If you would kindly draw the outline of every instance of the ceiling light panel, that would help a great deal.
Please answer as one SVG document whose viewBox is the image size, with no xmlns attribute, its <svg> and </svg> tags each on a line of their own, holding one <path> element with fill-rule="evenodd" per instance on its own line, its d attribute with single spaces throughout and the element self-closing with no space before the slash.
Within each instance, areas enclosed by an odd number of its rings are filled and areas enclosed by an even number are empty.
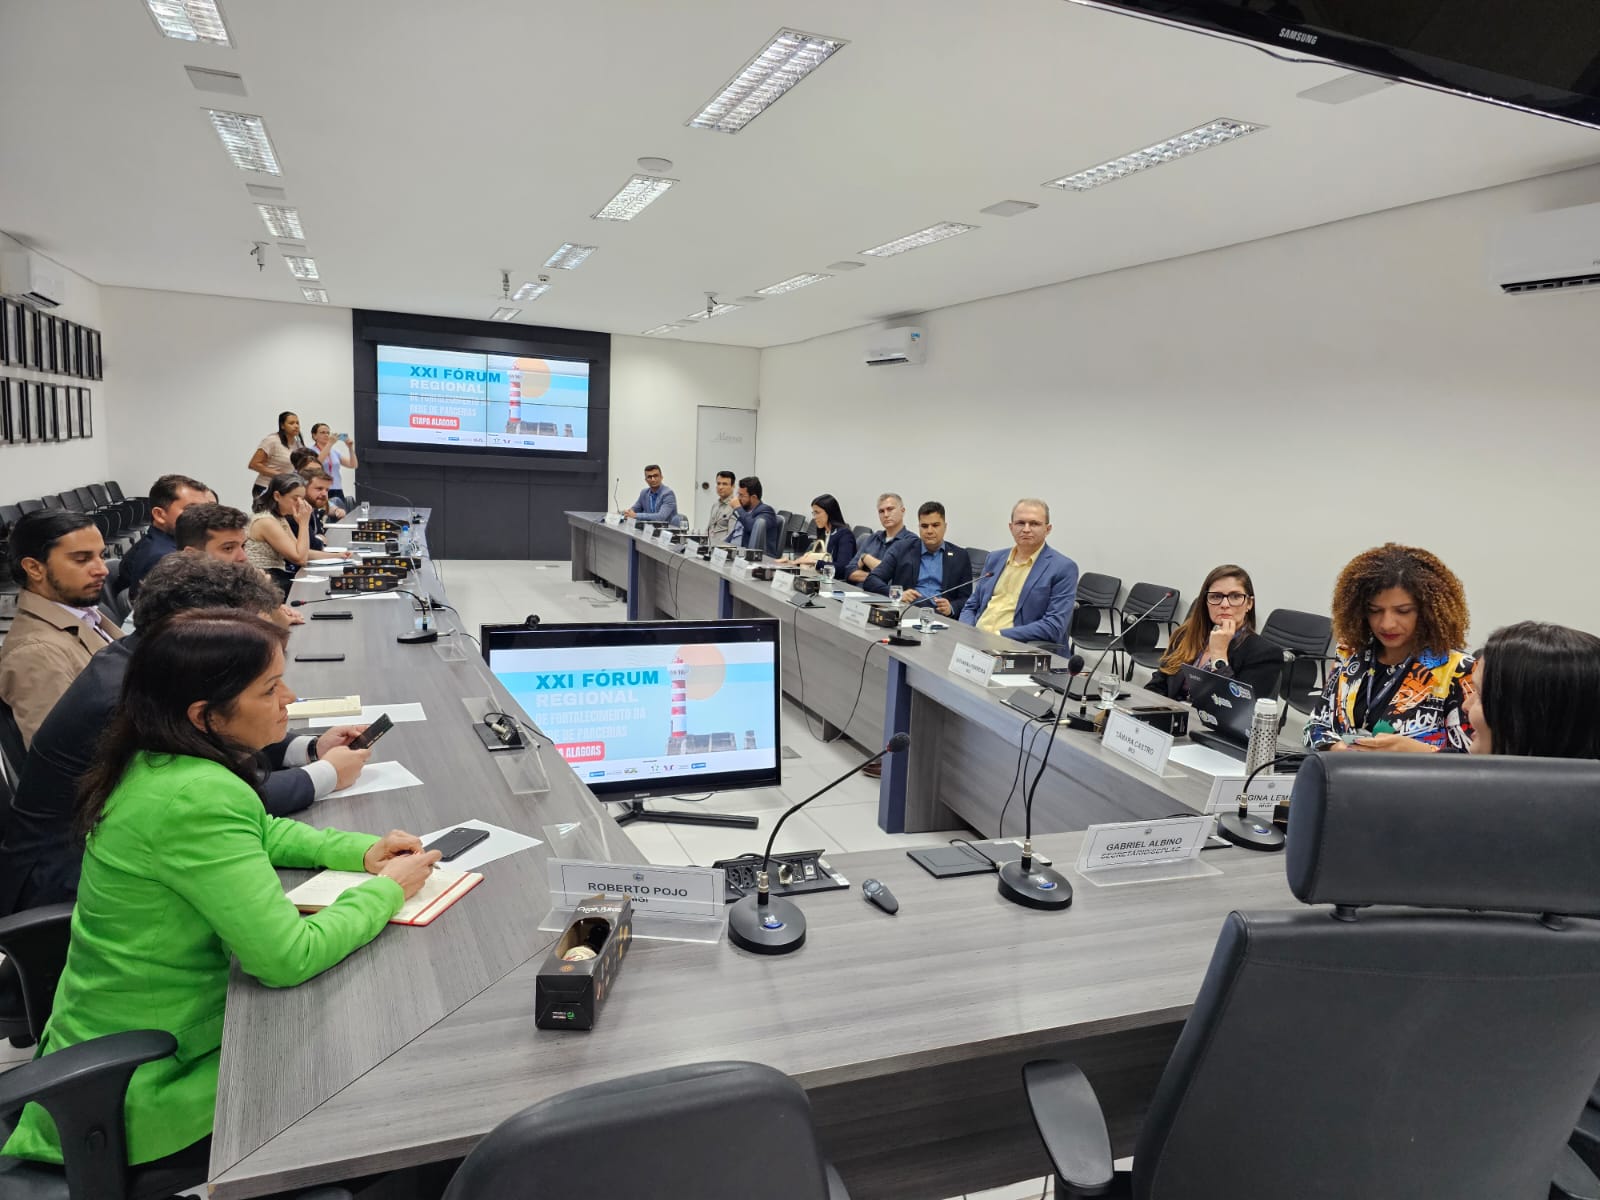
<svg viewBox="0 0 1600 1200">
<path fill-rule="evenodd" d="M 200 42 L 230 47 L 231 41 L 215 0 L 144 0 L 160 31 L 167 37 L 190 42 Z"/>
<path fill-rule="evenodd" d="M 622 221 L 631 220 L 679 181 L 675 179 L 635 174 L 602 209 L 592 215 L 593 219 Z"/>
<path fill-rule="evenodd" d="M 297 208 L 264 204 L 256 205 L 269 232 L 274 237 L 297 241 L 306 241 Z"/>
<path fill-rule="evenodd" d="M 802 273 L 770 286 L 757 290 L 757 296 L 776 296 L 797 290 L 828 279 L 833 277 L 825 273 Z"/>
<path fill-rule="evenodd" d="M 642 336 L 655 336 L 664 334 L 682 328 L 679 323 L 672 322 L 662 324 L 647 330 L 643 331 Z"/>
<path fill-rule="evenodd" d="M 328 294 L 323 288 L 301 287 L 302 297 L 308 302 L 325 304 L 328 303 Z"/>
<path fill-rule="evenodd" d="M 538 299 L 552 286 L 546 281 L 524 283 L 512 294 L 512 299 L 518 301 L 529 301 Z"/>
<path fill-rule="evenodd" d="M 281 176 L 281 168 L 261 117 L 218 110 L 207 110 L 210 119 L 230 158 L 239 169 Z"/>
<path fill-rule="evenodd" d="M 594 246 L 565 243 L 545 262 L 546 268 L 570 270 L 579 266 L 596 250 Z"/>
<path fill-rule="evenodd" d="M 520 313 L 520 309 L 505 307 L 498 307 L 491 316 L 491 320 L 502 321 L 510 321 L 515 319 Z"/>
<path fill-rule="evenodd" d="M 284 259 L 292 275 L 297 279 L 305 281 L 319 281 L 320 277 L 314 258 L 294 255 L 283 255 Z"/>
<path fill-rule="evenodd" d="M 1086 191 L 1127 176 L 1235 140 L 1266 127 L 1225 118 L 1220 118 L 1166 140 L 1064 177 L 1049 181 L 1044 186 L 1065 190 Z"/>
<path fill-rule="evenodd" d="M 864 255 L 881 258 L 890 257 L 972 231 L 976 226 L 954 222 L 943 222 L 875 247 L 861 251 Z"/>
<path fill-rule="evenodd" d="M 686 122 L 689 127 L 736 134 L 784 95 L 847 43 L 839 39 L 810 34 L 784 28 L 696 114 Z"/>
<path fill-rule="evenodd" d="M 703 321 L 707 319 L 740 309 L 742 305 L 734 303 L 719 303 L 712 304 L 709 309 L 701 308 L 679 319 L 684 322 L 692 322 Z"/>
</svg>

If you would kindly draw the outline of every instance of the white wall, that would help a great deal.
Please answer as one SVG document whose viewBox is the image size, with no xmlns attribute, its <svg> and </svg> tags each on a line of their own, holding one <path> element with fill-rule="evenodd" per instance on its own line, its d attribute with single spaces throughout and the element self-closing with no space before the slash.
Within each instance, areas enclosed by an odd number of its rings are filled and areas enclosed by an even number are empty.
<svg viewBox="0 0 1600 1200">
<path fill-rule="evenodd" d="M 6 377 L 86 387 L 91 391 L 93 437 L 58 443 L 0 446 L 0 503 L 9 503 L 116 478 L 109 468 L 108 447 L 113 443 L 114 415 L 108 399 L 116 378 L 120 346 L 105 332 L 100 289 L 91 281 L 66 268 L 59 267 L 65 288 L 63 302 L 52 314 L 101 332 L 105 381 L 86 381 L 14 367 L 0 368 Z M 0 254 L 22 250 L 22 245 L 0 233 Z"/>
<path fill-rule="evenodd" d="M 144 492 L 158 475 L 173 471 L 197 477 L 216 489 L 222 502 L 247 508 L 255 475 L 245 467 L 260 440 L 275 429 L 278 411 L 297 411 L 306 432 L 318 420 L 348 430 L 352 419 L 351 315 L 349 309 L 223 298 L 183 293 L 108 287 L 101 290 L 109 341 L 115 336 L 117 377 L 123 417 L 111 453 L 111 469 L 126 489 Z"/>
<path fill-rule="evenodd" d="M 992 549 L 1009 543 L 1003 527 L 1012 498 L 1034 493 L 1053 503 L 1053 543 L 1089 570 L 1179 587 L 1186 607 L 1210 566 L 1236 560 L 1253 573 L 1263 613 L 1278 605 L 1327 612 L 1333 579 L 1351 554 L 1388 539 L 1425 546 L 1441 556 L 1465 581 L 1477 639 L 1509 620 L 1537 617 L 1600 630 L 1600 572 L 1591 525 L 1600 502 L 1595 473 L 1600 424 L 1594 347 L 1600 332 L 1600 293 L 1506 298 L 1486 281 L 1486 239 L 1508 215 L 1600 200 L 1600 168 L 1588 168 L 1185 258 L 932 312 L 923 318 L 929 352 L 925 366 L 864 367 L 862 329 L 764 352 L 759 467 L 770 501 L 791 508 L 823 490 L 837 494 L 851 523 L 870 524 L 879 491 L 902 491 L 909 505 L 935 497 L 949 507 L 953 540 Z M 815 430 L 827 430 L 827 454 L 816 454 Z"/>
<path fill-rule="evenodd" d="M 678 493 L 680 510 L 692 513 L 696 474 L 697 412 L 698 406 L 757 409 L 761 351 L 749 348 L 664 341 L 649 338 L 613 336 L 611 388 L 611 475 L 622 480 L 618 492 L 624 506 L 631 504 L 643 485 L 642 469 L 648 463 L 660 463 L 665 481 Z"/>
<path fill-rule="evenodd" d="M 118 392 L 129 418 L 120 425 L 111 460 L 113 474 L 142 491 L 157 475 L 170 470 L 193 475 L 216 487 L 225 503 L 245 505 L 255 476 L 244 468 L 259 441 L 273 430 L 279 410 L 296 410 L 306 431 L 318 420 L 349 430 L 353 417 L 350 309 L 254 301 L 138 289 L 104 288 L 105 321 L 116 332 Z M 658 460 L 675 488 L 693 487 L 696 405 L 755 407 L 760 353 L 754 349 L 613 338 L 611 401 L 611 472 L 636 494 L 643 464 Z"/>
</svg>

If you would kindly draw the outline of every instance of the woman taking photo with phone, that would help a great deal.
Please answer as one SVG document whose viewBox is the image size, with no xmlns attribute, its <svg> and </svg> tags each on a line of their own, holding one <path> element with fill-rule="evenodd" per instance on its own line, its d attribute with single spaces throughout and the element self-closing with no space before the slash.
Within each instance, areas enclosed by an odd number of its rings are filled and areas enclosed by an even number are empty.
<svg viewBox="0 0 1600 1200">
<path fill-rule="evenodd" d="M 1313 749 L 1418 752 L 1467 752 L 1472 730 L 1464 712 L 1464 685 L 1473 668 L 1473 657 L 1462 649 L 1470 618 L 1461 582 L 1437 557 L 1422 549 L 1388 543 L 1358 555 L 1342 570 L 1335 585 L 1332 606 L 1333 632 L 1341 662 L 1329 678 L 1321 701 L 1304 728 L 1305 744 Z"/>
<path fill-rule="evenodd" d="M 287 633 L 260 617 L 231 610 L 207 609 L 176 615 L 147 633 L 129 661 L 120 706 L 81 790 L 75 825 L 86 841 L 68 956 L 38 1053 L 47 1055 L 110 1033 L 141 1029 L 166 1030 L 178 1040 L 176 1054 L 138 1067 L 128 1085 L 124 1112 L 129 1162 L 206 1173 L 231 958 L 268 987 L 293 987 L 314 977 L 371 940 L 428 878 L 438 857 L 407 832 L 375 835 L 343 832 L 267 815 L 258 794 L 260 750 L 284 738 L 293 694 L 283 678 Z M 278 867 L 331 868 L 373 875 L 321 911 L 304 918 L 284 894 Z M 62 1159 L 56 1128 L 41 1108 L 27 1105 L 3 1154 L 58 1164 Z"/>
<path fill-rule="evenodd" d="M 252 495 L 258 496 L 265 491 L 273 476 L 289 473 L 293 470 L 291 455 L 294 450 L 305 448 L 305 443 L 300 433 L 300 423 L 297 414 L 285 411 L 278 414 L 278 429 L 262 439 L 248 465 L 248 469 L 257 473 Z"/>
<path fill-rule="evenodd" d="M 1256 600 L 1252 581 L 1245 569 L 1231 563 L 1215 567 L 1207 576 L 1185 620 L 1172 637 L 1159 667 L 1145 687 L 1173 699 L 1188 700 L 1188 685 L 1181 668 L 1189 666 L 1232 678 L 1251 688 L 1257 698 L 1275 698 L 1283 669 L 1283 650 L 1256 633 Z"/>
<path fill-rule="evenodd" d="M 312 437 L 318 460 L 332 480 L 328 496 L 341 510 L 349 511 L 350 505 L 342 486 L 341 467 L 353 470 L 359 468 L 352 437 L 346 434 L 335 439 L 327 423 L 317 423 L 312 428 Z"/>
</svg>

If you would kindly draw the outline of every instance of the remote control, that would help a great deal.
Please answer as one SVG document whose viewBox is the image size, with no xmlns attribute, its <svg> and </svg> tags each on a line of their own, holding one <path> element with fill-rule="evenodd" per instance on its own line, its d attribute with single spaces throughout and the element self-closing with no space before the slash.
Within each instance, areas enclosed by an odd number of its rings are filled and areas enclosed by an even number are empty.
<svg viewBox="0 0 1600 1200">
<path fill-rule="evenodd" d="M 862 892 L 865 899 L 892 915 L 897 913 L 899 905 L 897 900 L 889 889 L 878 880 L 870 878 L 862 882 Z"/>
</svg>

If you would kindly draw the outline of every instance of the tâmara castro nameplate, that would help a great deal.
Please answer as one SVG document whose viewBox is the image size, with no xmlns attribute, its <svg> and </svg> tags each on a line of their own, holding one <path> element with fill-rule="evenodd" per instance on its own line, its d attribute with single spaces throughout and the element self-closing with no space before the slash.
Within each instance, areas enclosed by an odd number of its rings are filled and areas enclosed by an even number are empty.
<svg viewBox="0 0 1600 1200">
<path fill-rule="evenodd" d="M 624 864 L 551 858 L 548 862 L 550 891 L 556 904 L 575 904 L 598 892 L 629 896 L 639 912 L 721 919 L 724 909 L 724 872 L 721 868 L 676 867 L 641 864 Z"/>
</svg>

